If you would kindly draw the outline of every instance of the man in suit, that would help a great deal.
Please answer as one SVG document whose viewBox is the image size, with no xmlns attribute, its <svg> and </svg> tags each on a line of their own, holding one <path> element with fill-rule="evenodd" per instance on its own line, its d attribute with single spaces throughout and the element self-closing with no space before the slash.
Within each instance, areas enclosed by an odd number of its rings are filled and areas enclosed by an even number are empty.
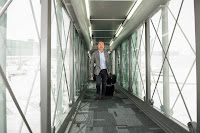
<svg viewBox="0 0 200 133">
<path fill-rule="evenodd" d="M 90 68 L 91 72 L 90 73 L 91 77 L 93 77 L 95 73 L 96 77 L 96 90 L 97 88 L 95 100 L 99 99 L 100 92 L 100 88 L 101 80 L 102 78 L 102 97 L 100 98 L 105 99 L 105 92 L 106 88 L 107 74 L 109 77 L 110 72 L 109 71 L 109 56 L 107 52 L 105 51 L 104 50 L 104 42 L 100 41 L 98 44 L 98 50 L 94 52 L 93 52 L 91 60 Z M 96 67 L 94 69 L 94 63 L 96 63 Z"/>
</svg>

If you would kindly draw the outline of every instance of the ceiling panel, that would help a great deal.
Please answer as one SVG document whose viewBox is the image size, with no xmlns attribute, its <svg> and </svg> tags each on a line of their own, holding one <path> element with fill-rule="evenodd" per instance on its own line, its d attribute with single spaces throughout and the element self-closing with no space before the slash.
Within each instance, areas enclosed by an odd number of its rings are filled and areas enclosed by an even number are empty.
<svg viewBox="0 0 200 133">
<path fill-rule="evenodd" d="M 110 42 L 104 42 L 104 46 L 110 46 Z M 95 43 L 94 44 L 94 45 L 98 45 L 98 42 L 97 42 Z"/>
<path fill-rule="evenodd" d="M 91 19 L 124 19 L 126 16 L 129 10 L 132 6 L 133 5 L 133 1 L 104 1 L 98 0 L 100 1 L 91 1 L 89 2 L 90 8 Z"/>
<path fill-rule="evenodd" d="M 100 41 L 102 41 L 107 44 L 111 41 L 112 38 L 93 38 L 94 43 L 96 43 L 96 44 Z"/>
<path fill-rule="evenodd" d="M 93 20 L 91 21 L 92 29 L 93 30 L 116 30 L 122 22 L 123 21 L 99 21 Z"/>
<path fill-rule="evenodd" d="M 93 35 L 96 37 L 113 37 L 114 36 L 116 31 L 93 31 Z"/>
</svg>

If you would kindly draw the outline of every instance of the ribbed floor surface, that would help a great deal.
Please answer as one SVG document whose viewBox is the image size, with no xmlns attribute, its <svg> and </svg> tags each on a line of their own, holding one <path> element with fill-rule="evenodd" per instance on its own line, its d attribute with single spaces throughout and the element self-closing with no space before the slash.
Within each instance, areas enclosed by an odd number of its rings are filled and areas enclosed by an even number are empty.
<svg viewBox="0 0 200 133">
<path fill-rule="evenodd" d="M 118 92 L 115 92 L 115 95 L 111 97 L 106 97 L 106 99 L 104 100 L 96 100 L 98 101 L 93 100 L 95 96 L 95 92 L 96 92 L 94 83 L 90 83 L 89 87 L 86 92 L 83 100 L 81 104 L 78 112 L 75 118 L 75 120 L 71 128 L 70 133 L 163 133 L 165 132 L 161 129 L 150 119 L 141 111 L 128 99 L 122 94 Z"/>
</svg>

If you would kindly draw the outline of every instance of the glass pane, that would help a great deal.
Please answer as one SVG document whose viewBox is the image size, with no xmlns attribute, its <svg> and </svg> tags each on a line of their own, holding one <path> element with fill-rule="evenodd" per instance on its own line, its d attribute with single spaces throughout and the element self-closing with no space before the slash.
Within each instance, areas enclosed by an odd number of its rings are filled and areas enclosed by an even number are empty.
<svg viewBox="0 0 200 133">
<path fill-rule="evenodd" d="M 7 10 L 6 14 L 3 15 L 0 20 L 0 63 L 3 68 L 6 75 L 9 83 L 17 100 L 33 132 L 40 132 L 40 105 L 39 107 L 40 99 L 40 42 L 40 21 L 41 8 L 39 0 L 32 1 L 20 0 L 14 0 L 10 5 Z M 0 117 L 0 131 L 6 128 L 4 124 L 7 123 L 7 132 L 28 132 L 26 127 L 13 101 L 8 92 L 5 88 L 6 87 L 0 84 L 0 94 L 4 97 L 3 103 L 0 104 L 2 106 L 1 109 L 0 114 L 4 113 L 4 117 L 2 120 Z M 6 0 L 0 1 L 0 5 L 5 4 Z M 11 112 L 5 115 L 5 108 Z M 16 122 L 15 124 L 11 124 L 12 122 Z M 0 83 L 2 84 L 2 79 Z"/>
<path fill-rule="evenodd" d="M 129 84 L 129 40 L 126 40 L 126 41 L 122 43 L 122 80 L 123 88 L 127 90 L 128 90 Z"/>
<path fill-rule="evenodd" d="M 194 5 L 193 1 L 187 0 L 184 1 L 180 0 L 172 1 L 152 17 L 151 30 L 150 29 L 151 39 L 151 88 L 152 96 L 154 100 L 154 105 L 166 114 L 166 115 L 171 116 L 180 122 L 186 125 L 190 121 L 196 121 L 196 67 L 195 69 L 196 61 L 195 37 L 194 14 Z M 183 1 L 183 7 L 180 6 Z M 180 16 L 178 14 L 180 9 Z M 155 36 L 157 32 L 158 36 Z M 177 17 L 178 20 L 176 24 Z"/>
<path fill-rule="evenodd" d="M 1 94 L 2 97 L 4 95 L 3 99 L 1 99 L 1 105 L 0 112 L 1 110 L 0 119 L 1 127 L 0 131 L 3 133 L 4 132 L 12 133 L 16 133 L 16 131 L 24 133 L 28 133 L 29 131 L 25 124 L 23 127 L 23 121 L 18 109 L 17 108 L 8 91 L 6 91 L 7 89 L 5 84 L 1 84 L 0 92 L 4 91 L 3 95 Z M 0 82 L 4 81 L 3 80 L 0 74 Z M 30 127 L 30 123 L 28 120 L 29 125 Z M 26 120 L 28 119 L 27 117 Z M 31 124 L 33 124 L 32 122 Z M 32 130 L 33 132 L 33 129 Z"/>
<path fill-rule="evenodd" d="M 120 49 L 121 49 L 118 45 L 117 52 L 117 69 L 116 67 L 117 71 L 117 75 L 116 73 L 117 77 L 117 81 L 119 85 L 120 83 L 121 76 L 120 78 L 121 75 L 120 70 L 121 69 L 120 62 Z"/>
<path fill-rule="evenodd" d="M 51 117 L 53 126 L 57 125 L 58 123 L 62 123 L 62 119 L 69 111 L 70 110 L 69 105 L 69 96 L 70 92 L 69 85 L 69 80 L 70 76 L 69 65 L 67 62 L 69 62 L 69 52 L 71 48 L 70 45 L 70 36 L 69 32 L 70 20 L 65 11 L 62 7 L 61 3 L 57 1 L 55 7 L 56 5 L 56 15 L 55 13 L 54 6 L 54 2 L 52 2 L 52 13 L 51 34 L 51 86 L 52 90 L 51 105 Z"/>
<path fill-rule="evenodd" d="M 162 66 L 163 60 L 162 48 L 160 42 L 158 41 L 162 39 L 162 17 L 161 10 L 160 10 L 151 18 L 150 29 L 150 47 L 151 71 L 151 95 L 153 98 L 154 102 L 154 106 L 158 108 L 161 108 L 163 104 L 163 71 L 161 71 L 161 75 L 160 72 L 160 70 Z M 167 80 L 166 78 L 167 76 L 164 78 Z M 159 73 L 160 74 L 160 78 L 159 75 Z"/>
<path fill-rule="evenodd" d="M 141 99 L 143 100 L 145 95 L 146 85 L 146 77 L 145 72 L 146 74 L 145 67 L 145 45 L 144 41 L 145 39 L 145 35 L 144 31 L 145 31 L 144 25 L 137 30 L 137 32 L 133 33 L 131 37 L 131 48 L 132 54 L 131 52 L 132 65 L 131 63 L 132 71 L 132 90 L 133 94 L 137 96 Z"/>
<path fill-rule="evenodd" d="M 185 0 L 183 3 L 176 27 L 169 50 L 169 62 L 172 68 L 171 72 L 173 71 L 174 75 L 173 75 L 175 80 L 176 79 L 178 84 L 175 83 L 177 82 L 170 82 L 170 103 L 171 111 L 173 112 L 172 117 L 173 117 L 181 122 L 186 125 L 190 121 L 197 121 L 196 117 L 197 115 L 196 108 L 197 104 L 196 99 L 196 68 L 195 70 L 196 62 L 196 57 L 195 40 L 195 36 L 194 13 L 194 1 L 189 0 Z M 168 12 L 169 22 L 171 22 L 175 21 L 174 17 L 177 18 L 176 8 L 175 5 L 181 5 L 181 1 L 173 1 L 175 2 L 170 2 L 168 7 Z M 183 98 L 179 95 L 180 90 L 181 90 Z M 188 108 L 188 113 L 187 111 Z"/>
</svg>

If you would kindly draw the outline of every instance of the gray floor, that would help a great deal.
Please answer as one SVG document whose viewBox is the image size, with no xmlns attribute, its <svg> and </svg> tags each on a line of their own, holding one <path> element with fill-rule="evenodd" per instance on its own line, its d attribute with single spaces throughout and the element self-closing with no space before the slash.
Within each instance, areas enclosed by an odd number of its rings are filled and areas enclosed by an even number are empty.
<svg viewBox="0 0 200 133">
<path fill-rule="evenodd" d="M 161 129 L 151 120 L 141 111 L 128 99 L 122 94 L 118 92 L 115 92 L 114 96 L 110 97 L 106 97 L 106 100 L 96 100 L 98 101 L 93 100 L 95 96 L 95 92 L 96 92 L 94 83 L 90 83 L 89 87 L 87 90 L 78 112 L 75 118 L 75 120 L 71 128 L 70 133 L 163 133 L 165 132 Z"/>
</svg>

